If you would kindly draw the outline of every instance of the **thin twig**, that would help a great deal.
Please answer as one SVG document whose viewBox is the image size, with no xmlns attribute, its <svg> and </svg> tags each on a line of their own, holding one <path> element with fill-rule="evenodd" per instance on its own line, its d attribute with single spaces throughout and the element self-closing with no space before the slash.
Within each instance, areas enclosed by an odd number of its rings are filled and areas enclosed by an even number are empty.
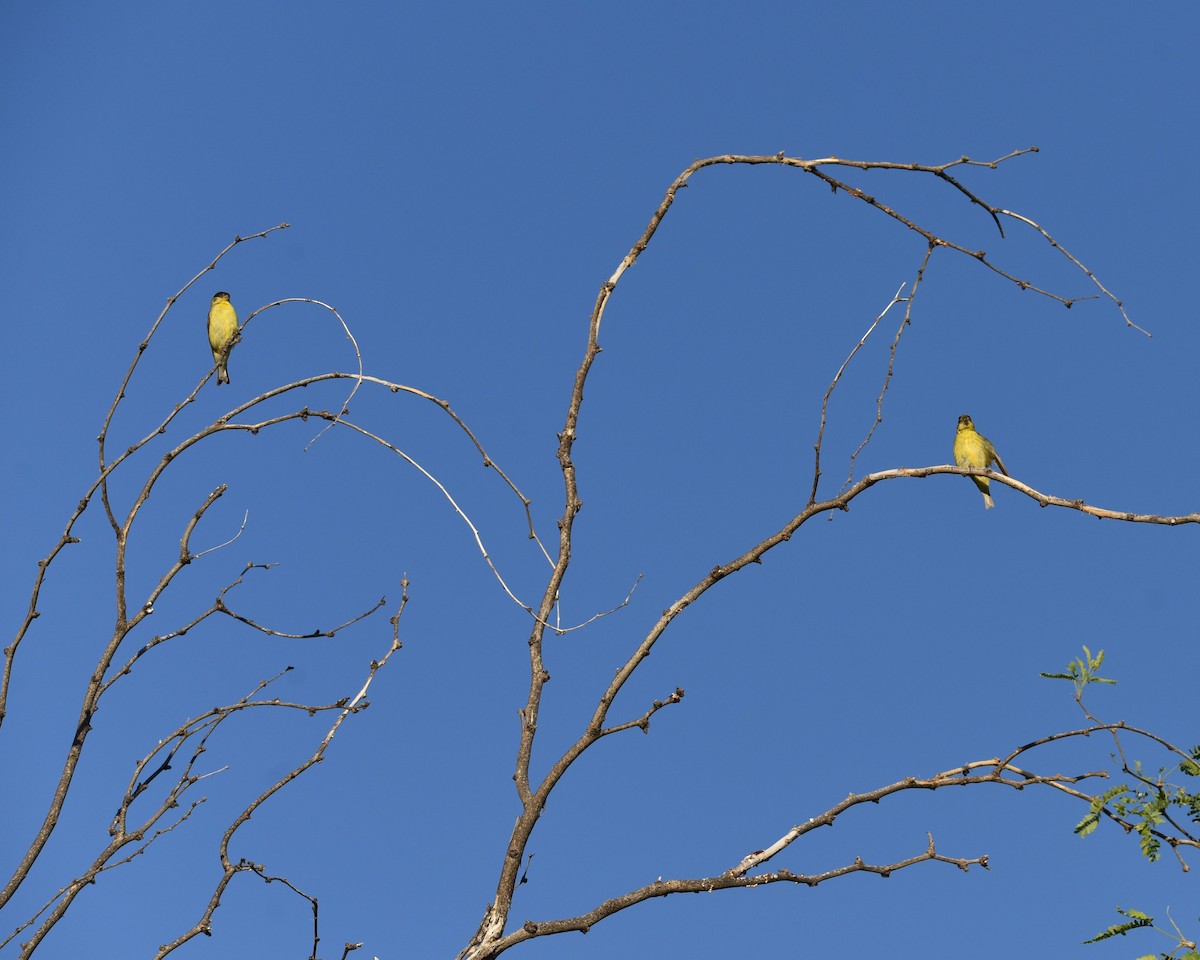
<svg viewBox="0 0 1200 960">
<path fill-rule="evenodd" d="M 843 374 L 855 356 L 864 346 L 880 322 L 893 306 L 903 301 L 902 294 L 905 284 L 902 284 L 882 312 L 877 315 L 859 341 L 852 349 L 840 366 L 828 386 L 822 399 L 818 435 L 814 448 L 814 473 L 809 502 L 815 502 L 821 473 L 821 456 L 829 402 Z"/>
<path fill-rule="evenodd" d="M 841 490 L 847 489 L 853 480 L 854 469 L 858 457 L 869 443 L 877 429 L 883 423 L 883 403 L 893 377 L 898 349 L 902 335 L 911 323 L 913 305 L 923 282 L 925 272 L 935 247 L 929 246 L 914 278 L 911 292 L 906 300 L 903 319 L 891 342 L 887 367 L 881 388 L 876 400 L 876 415 L 872 424 L 863 440 L 850 456 L 846 479 Z M 810 503 L 815 500 L 815 496 L 810 499 Z"/>
</svg>

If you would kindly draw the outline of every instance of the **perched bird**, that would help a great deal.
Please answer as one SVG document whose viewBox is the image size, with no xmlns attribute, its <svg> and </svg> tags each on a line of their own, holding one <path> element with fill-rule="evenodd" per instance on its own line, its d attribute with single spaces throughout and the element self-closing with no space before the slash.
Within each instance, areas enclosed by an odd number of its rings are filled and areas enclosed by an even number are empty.
<svg viewBox="0 0 1200 960">
<path fill-rule="evenodd" d="M 217 364 L 218 372 L 218 385 L 230 383 L 227 367 L 228 357 L 238 333 L 238 319 L 227 292 L 217 292 L 213 297 L 208 316 L 208 337 L 214 360 Z"/>
<path fill-rule="evenodd" d="M 964 414 L 958 418 L 957 429 L 953 450 L 956 465 L 960 467 L 987 468 L 990 464 L 995 463 L 1000 472 L 1006 476 L 1009 474 L 991 442 L 976 431 L 970 415 Z M 990 509 L 995 505 L 990 493 L 990 481 L 987 477 L 973 476 L 970 478 L 981 492 L 984 498 L 985 509 Z"/>
</svg>

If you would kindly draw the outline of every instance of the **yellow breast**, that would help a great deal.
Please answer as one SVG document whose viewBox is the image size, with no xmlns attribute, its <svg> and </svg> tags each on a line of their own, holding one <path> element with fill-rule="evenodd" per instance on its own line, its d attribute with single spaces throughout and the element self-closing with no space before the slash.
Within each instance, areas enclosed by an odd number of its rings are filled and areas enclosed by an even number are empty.
<svg viewBox="0 0 1200 960">
<path fill-rule="evenodd" d="M 978 433 L 972 430 L 962 430 L 956 434 L 953 450 L 956 464 L 961 467 L 968 467 L 983 468 L 987 466 L 988 454 L 984 440 Z"/>
<path fill-rule="evenodd" d="M 227 301 L 220 300 L 214 303 L 210 309 L 208 321 L 208 334 L 210 345 L 214 352 L 221 350 L 238 331 L 238 321 L 236 313 L 232 305 Z"/>
</svg>

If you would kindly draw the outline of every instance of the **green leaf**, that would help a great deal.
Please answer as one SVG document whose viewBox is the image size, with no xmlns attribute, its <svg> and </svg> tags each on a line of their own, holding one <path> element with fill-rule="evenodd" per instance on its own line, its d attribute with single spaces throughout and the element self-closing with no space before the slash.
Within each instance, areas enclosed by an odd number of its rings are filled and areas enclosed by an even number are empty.
<svg viewBox="0 0 1200 960">
<path fill-rule="evenodd" d="M 1082 941 L 1086 944 L 1099 942 L 1110 938 L 1114 936 L 1125 936 L 1128 932 L 1132 930 L 1149 926 L 1154 922 L 1151 918 L 1131 920 L 1125 923 L 1109 926 L 1106 930 L 1089 940 Z"/>
</svg>

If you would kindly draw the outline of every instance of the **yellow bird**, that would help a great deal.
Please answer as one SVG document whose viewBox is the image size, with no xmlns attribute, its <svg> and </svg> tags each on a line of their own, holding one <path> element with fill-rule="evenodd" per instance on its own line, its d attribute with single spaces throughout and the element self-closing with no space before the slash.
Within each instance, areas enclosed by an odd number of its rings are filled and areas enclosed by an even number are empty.
<svg viewBox="0 0 1200 960">
<path fill-rule="evenodd" d="M 956 465 L 960 467 L 987 468 L 990 464 L 995 463 L 1000 472 L 1006 476 L 1009 474 L 991 442 L 985 437 L 978 433 L 970 416 L 965 414 L 958 418 L 957 429 L 953 450 Z M 987 477 L 973 476 L 970 478 L 981 492 L 984 498 L 985 509 L 990 509 L 995 505 L 990 493 L 990 481 Z"/>
<path fill-rule="evenodd" d="M 214 360 L 217 364 L 218 376 L 217 385 L 230 383 L 227 367 L 228 357 L 238 333 L 238 319 L 227 292 L 217 292 L 213 297 L 209 312 L 207 325 L 208 337 Z"/>
</svg>

